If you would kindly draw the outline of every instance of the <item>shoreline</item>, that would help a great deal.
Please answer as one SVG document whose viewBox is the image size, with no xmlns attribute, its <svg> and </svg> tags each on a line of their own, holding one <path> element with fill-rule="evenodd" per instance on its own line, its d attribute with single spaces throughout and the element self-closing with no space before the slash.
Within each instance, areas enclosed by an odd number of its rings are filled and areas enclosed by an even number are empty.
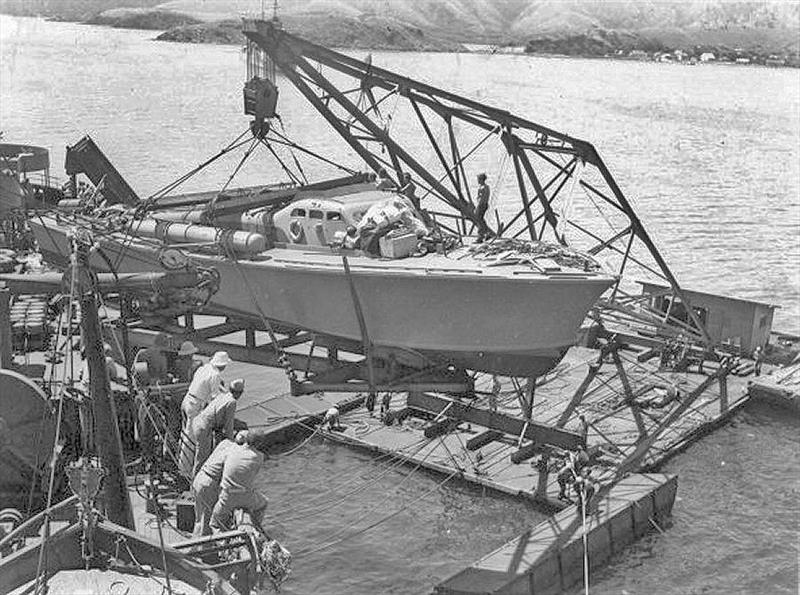
<svg viewBox="0 0 800 595">
<path fill-rule="evenodd" d="M 0 11 L 0 15 L 22 18 L 41 19 L 48 22 L 62 22 L 101 27 L 156 32 L 152 41 L 198 45 L 241 45 L 242 40 L 233 36 L 240 31 L 238 21 L 215 21 L 205 22 L 185 14 L 166 11 L 142 9 L 129 12 L 127 18 L 110 15 L 103 18 L 102 13 L 87 19 L 72 19 L 60 16 L 23 15 Z M 771 63 L 752 60 L 742 61 L 721 59 L 707 60 L 660 59 L 674 54 L 666 52 L 643 55 L 627 55 L 532 51 L 528 51 L 520 44 L 503 46 L 494 44 L 468 44 L 464 42 L 440 41 L 447 47 L 409 47 L 402 44 L 358 42 L 344 44 L 316 41 L 316 43 L 344 51 L 356 50 L 397 52 L 440 53 L 454 53 L 514 55 L 548 58 L 626 61 L 688 66 L 703 65 L 718 65 L 775 68 L 800 68 L 800 61 Z M 166 16 L 177 21 L 186 21 L 185 23 L 167 28 L 142 25 L 142 17 L 149 17 L 153 23 Z"/>
</svg>

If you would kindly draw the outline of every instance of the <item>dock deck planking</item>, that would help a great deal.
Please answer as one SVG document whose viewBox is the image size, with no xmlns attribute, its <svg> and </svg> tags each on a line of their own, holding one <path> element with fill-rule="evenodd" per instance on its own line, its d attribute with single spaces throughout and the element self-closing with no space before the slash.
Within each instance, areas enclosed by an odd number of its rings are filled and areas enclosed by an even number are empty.
<svg viewBox="0 0 800 595">
<path fill-rule="evenodd" d="M 422 431 L 428 422 L 414 417 L 402 426 L 386 426 L 360 409 L 343 416 L 342 423 L 348 427 L 342 432 L 325 432 L 327 436 L 352 446 L 380 453 L 402 452 L 409 462 L 449 475 L 455 472 L 461 479 L 499 491 L 532 499 L 541 499 L 536 492 L 539 473 L 535 465 L 536 458 L 517 464 L 511 463 L 510 455 L 517 450 L 517 440 L 509 435 L 471 451 L 466 448 L 467 441 L 488 429 L 483 426 L 462 422 L 452 431 L 431 440 L 414 454 L 408 455 L 409 447 L 423 438 Z M 604 465 L 600 473 L 601 477 L 612 475 L 617 465 L 634 452 L 642 434 L 632 407 L 625 403 L 623 382 L 616 367 L 610 363 L 604 363 L 584 396 L 567 418 L 564 429 L 579 431 L 579 414 L 583 414 L 588 422 L 587 445 L 602 448 Z M 719 382 L 714 382 L 693 402 L 689 408 L 662 432 L 636 468 L 641 470 L 654 468 L 701 434 L 724 420 L 747 401 L 746 378 L 728 375 L 728 407 L 721 407 Z M 638 412 L 645 435 L 650 435 L 671 412 L 680 405 L 681 400 L 717 370 L 708 364 L 705 373 L 658 371 L 657 361 L 637 362 L 635 351 L 619 353 L 633 395 L 640 396 L 660 387 L 677 386 L 682 396 L 660 409 L 639 407 Z M 533 420 L 554 426 L 569 405 L 576 390 L 588 373 L 590 363 L 597 362 L 597 350 L 576 347 L 570 351 L 554 373 L 539 380 L 534 392 Z M 522 409 L 512 379 L 502 378 L 497 411 L 510 415 L 521 416 Z M 561 508 L 567 505 L 557 499 L 559 490 L 555 471 L 548 474 L 544 500 L 552 506 Z M 478 394 L 491 392 L 492 375 L 479 374 L 474 383 Z M 402 396 L 394 396 L 392 409 L 401 409 L 406 405 Z M 488 397 L 481 397 L 473 407 L 488 408 Z"/>
</svg>

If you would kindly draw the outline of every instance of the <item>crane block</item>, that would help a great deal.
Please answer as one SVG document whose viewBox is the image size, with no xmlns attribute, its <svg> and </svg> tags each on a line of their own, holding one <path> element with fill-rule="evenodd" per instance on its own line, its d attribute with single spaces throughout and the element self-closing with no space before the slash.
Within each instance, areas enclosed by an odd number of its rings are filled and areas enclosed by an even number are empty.
<svg viewBox="0 0 800 595">
<path fill-rule="evenodd" d="M 263 120 L 275 117 L 278 95 L 278 88 L 270 79 L 254 78 L 245 83 L 243 91 L 244 101 L 244 114 L 253 116 L 258 120 Z"/>
</svg>

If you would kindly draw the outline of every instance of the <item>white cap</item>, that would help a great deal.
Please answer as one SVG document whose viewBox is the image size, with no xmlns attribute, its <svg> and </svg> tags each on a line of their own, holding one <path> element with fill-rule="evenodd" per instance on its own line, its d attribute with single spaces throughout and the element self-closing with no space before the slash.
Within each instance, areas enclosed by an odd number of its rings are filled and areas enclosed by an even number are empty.
<svg viewBox="0 0 800 595">
<path fill-rule="evenodd" d="M 217 367 L 227 366 L 232 361 L 226 351 L 218 351 L 211 357 L 210 364 Z"/>
</svg>

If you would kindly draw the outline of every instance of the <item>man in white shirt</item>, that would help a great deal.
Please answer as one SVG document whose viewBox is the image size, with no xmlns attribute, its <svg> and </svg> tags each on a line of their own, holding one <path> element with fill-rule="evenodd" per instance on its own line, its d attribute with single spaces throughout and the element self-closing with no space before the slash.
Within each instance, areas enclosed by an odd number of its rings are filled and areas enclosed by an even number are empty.
<svg viewBox="0 0 800 595">
<path fill-rule="evenodd" d="M 254 481 L 264 461 L 264 455 L 254 448 L 254 436 L 249 432 L 240 432 L 237 436 L 237 442 L 243 442 L 238 448 L 232 448 L 225 458 L 220 486 L 219 496 L 212 512 L 210 525 L 214 530 L 224 531 L 229 529 L 233 512 L 237 509 L 244 509 L 250 516 L 255 526 L 259 531 L 263 531 L 262 520 L 268 502 L 265 497 L 253 489 Z"/>
<path fill-rule="evenodd" d="M 230 440 L 234 438 L 234 424 L 237 402 L 244 390 L 244 379 L 235 379 L 230 384 L 230 391 L 221 393 L 214 397 L 207 407 L 200 412 L 194 419 L 192 425 L 196 447 L 193 474 L 196 478 L 198 472 L 212 452 L 213 440 L 215 431 L 221 432 L 225 438 Z"/>
<path fill-rule="evenodd" d="M 225 391 L 225 384 L 222 377 L 222 373 L 231 360 L 227 352 L 221 351 L 215 353 L 209 362 L 200 367 L 195 373 L 181 405 L 182 419 L 181 444 L 178 465 L 182 474 L 191 480 L 196 448 L 192 426 L 194 418 L 205 408 L 215 395 Z"/>
<path fill-rule="evenodd" d="M 192 486 L 195 493 L 195 523 L 193 537 L 200 537 L 211 533 L 209 524 L 211 513 L 218 498 L 220 482 L 226 457 L 233 448 L 239 448 L 233 440 L 225 439 L 220 442 L 201 467 L 194 479 Z"/>
</svg>

